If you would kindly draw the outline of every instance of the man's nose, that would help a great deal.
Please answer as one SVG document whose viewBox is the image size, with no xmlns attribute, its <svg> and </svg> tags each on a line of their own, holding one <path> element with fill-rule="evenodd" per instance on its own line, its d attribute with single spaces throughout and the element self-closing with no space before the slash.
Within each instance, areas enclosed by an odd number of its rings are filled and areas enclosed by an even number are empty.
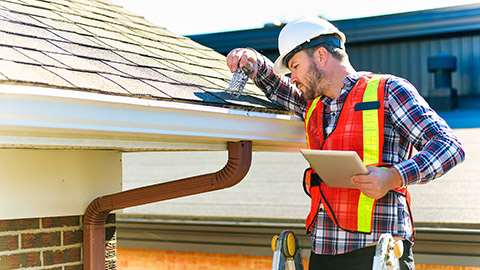
<svg viewBox="0 0 480 270">
<path fill-rule="evenodd" d="M 290 81 L 292 84 L 296 84 L 297 80 L 297 77 L 295 72 L 291 72 Z"/>
</svg>

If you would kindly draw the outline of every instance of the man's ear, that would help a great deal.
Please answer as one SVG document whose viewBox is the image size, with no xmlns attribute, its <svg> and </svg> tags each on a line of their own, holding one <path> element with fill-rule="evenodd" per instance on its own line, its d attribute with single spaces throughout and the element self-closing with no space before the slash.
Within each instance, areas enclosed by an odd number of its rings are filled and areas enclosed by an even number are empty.
<svg viewBox="0 0 480 270">
<path fill-rule="evenodd" d="M 319 67 L 323 68 L 326 65 L 328 58 L 329 55 L 327 49 L 323 47 L 320 47 L 315 51 L 314 56 L 318 62 L 319 66 Z"/>
</svg>

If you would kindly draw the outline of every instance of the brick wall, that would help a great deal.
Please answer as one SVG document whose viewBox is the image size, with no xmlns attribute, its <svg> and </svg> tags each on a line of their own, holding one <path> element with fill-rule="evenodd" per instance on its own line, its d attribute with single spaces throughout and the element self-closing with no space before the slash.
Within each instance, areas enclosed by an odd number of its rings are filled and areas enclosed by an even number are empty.
<svg viewBox="0 0 480 270">
<path fill-rule="evenodd" d="M 11 220 L 0 220 L 0 269 L 23 269 L 27 268 L 31 270 L 41 269 L 62 270 L 78 270 L 83 269 L 83 235 L 82 216 L 67 216 L 65 217 L 55 217 L 35 218 Z M 115 215 L 110 215 L 107 221 L 106 234 L 106 257 L 108 269 L 116 269 L 116 244 Z"/>
<path fill-rule="evenodd" d="M 231 255 L 223 254 L 201 253 L 166 251 L 154 250 L 136 249 L 118 248 L 117 252 L 118 266 L 118 270 L 147 270 L 151 269 L 160 270 L 223 270 L 227 269 L 232 270 L 262 270 L 260 269 L 271 270 L 272 257 L 258 256 Z M 480 267 L 470 267 L 452 266 L 434 265 L 416 264 L 416 270 L 439 270 L 443 269 L 456 270 L 480 270 Z M 304 269 L 308 269 L 308 259 L 304 259 Z"/>
<path fill-rule="evenodd" d="M 110 214 L 107 219 L 105 231 L 106 231 L 105 240 L 105 250 L 106 264 L 105 269 L 108 270 L 116 270 L 117 268 L 117 239 L 115 223 L 115 216 L 114 214 Z"/>
</svg>

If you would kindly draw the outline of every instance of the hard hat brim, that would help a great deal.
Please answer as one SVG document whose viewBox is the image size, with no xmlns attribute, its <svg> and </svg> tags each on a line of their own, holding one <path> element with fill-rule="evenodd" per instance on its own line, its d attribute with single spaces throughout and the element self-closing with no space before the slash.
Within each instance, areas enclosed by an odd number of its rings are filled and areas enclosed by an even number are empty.
<svg viewBox="0 0 480 270">
<path fill-rule="evenodd" d="M 284 60 L 288 60 L 294 55 L 303 49 L 307 48 L 312 40 L 334 34 L 338 35 L 340 40 L 340 44 L 335 46 L 343 48 L 346 40 L 345 35 L 329 22 L 318 17 L 311 17 L 302 19 L 289 23 L 280 31 L 278 39 L 278 47 L 280 54 L 274 64 L 274 73 L 278 75 L 282 75 L 290 72 L 288 68 L 288 63 Z"/>
<path fill-rule="evenodd" d="M 288 61 L 297 53 L 303 50 L 308 48 L 313 47 L 322 43 L 325 43 L 338 48 L 344 49 L 344 37 L 342 32 L 340 39 L 329 37 L 326 35 L 321 35 L 308 40 L 292 49 L 284 53 L 277 58 L 274 64 L 274 73 L 278 75 L 283 75 L 291 72 L 288 67 Z"/>
<path fill-rule="evenodd" d="M 285 56 L 289 54 L 291 52 L 287 52 L 282 55 L 279 56 L 274 63 L 273 70 L 276 75 L 284 75 L 290 73 L 291 71 L 285 66 L 284 61 Z"/>
</svg>

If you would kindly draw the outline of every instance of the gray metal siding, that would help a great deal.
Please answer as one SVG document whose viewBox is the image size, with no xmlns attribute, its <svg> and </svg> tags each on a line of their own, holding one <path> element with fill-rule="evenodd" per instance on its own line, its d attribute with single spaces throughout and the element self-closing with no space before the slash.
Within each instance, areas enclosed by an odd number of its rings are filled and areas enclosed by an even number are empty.
<svg viewBox="0 0 480 270">
<path fill-rule="evenodd" d="M 433 85 L 433 74 L 428 72 L 427 67 L 427 60 L 429 56 L 433 56 L 442 51 L 457 57 L 457 70 L 452 73 L 452 79 L 453 87 L 458 89 L 458 95 L 465 95 L 480 94 L 480 35 L 471 35 L 460 37 L 449 37 L 414 40 L 383 43 L 379 42 L 347 45 L 347 51 L 354 67 L 358 70 L 364 70 L 381 73 L 393 74 L 408 79 L 419 91 L 424 96 L 428 96 L 429 91 L 432 91 Z"/>
<path fill-rule="evenodd" d="M 347 35 L 347 47 L 352 63 L 357 70 L 365 70 L 384 73 L 389 73 L 403 77 L 411 81 L 417 88 L 423 96 L 428 96 L 430 90 L 433 86 L 433 75 L 427 71 L 427 57 L 436 55 L 441 51 L 457 57 L 457 71 L 453 73 L 452 81 L 460 96 L 475 95 L 480 94 L 480 58 L 480 4 L 467 5 L 412 12 L 381 16 L 334 21 L 331 22 Z M 278 55 L 277 51 L 277 37 L 282 27 L 275 27 L 191 36 L 191 38 L 224 54 L 237 47 L 253 47 L 261 52 L 274 61 Z"/>
</svg>

